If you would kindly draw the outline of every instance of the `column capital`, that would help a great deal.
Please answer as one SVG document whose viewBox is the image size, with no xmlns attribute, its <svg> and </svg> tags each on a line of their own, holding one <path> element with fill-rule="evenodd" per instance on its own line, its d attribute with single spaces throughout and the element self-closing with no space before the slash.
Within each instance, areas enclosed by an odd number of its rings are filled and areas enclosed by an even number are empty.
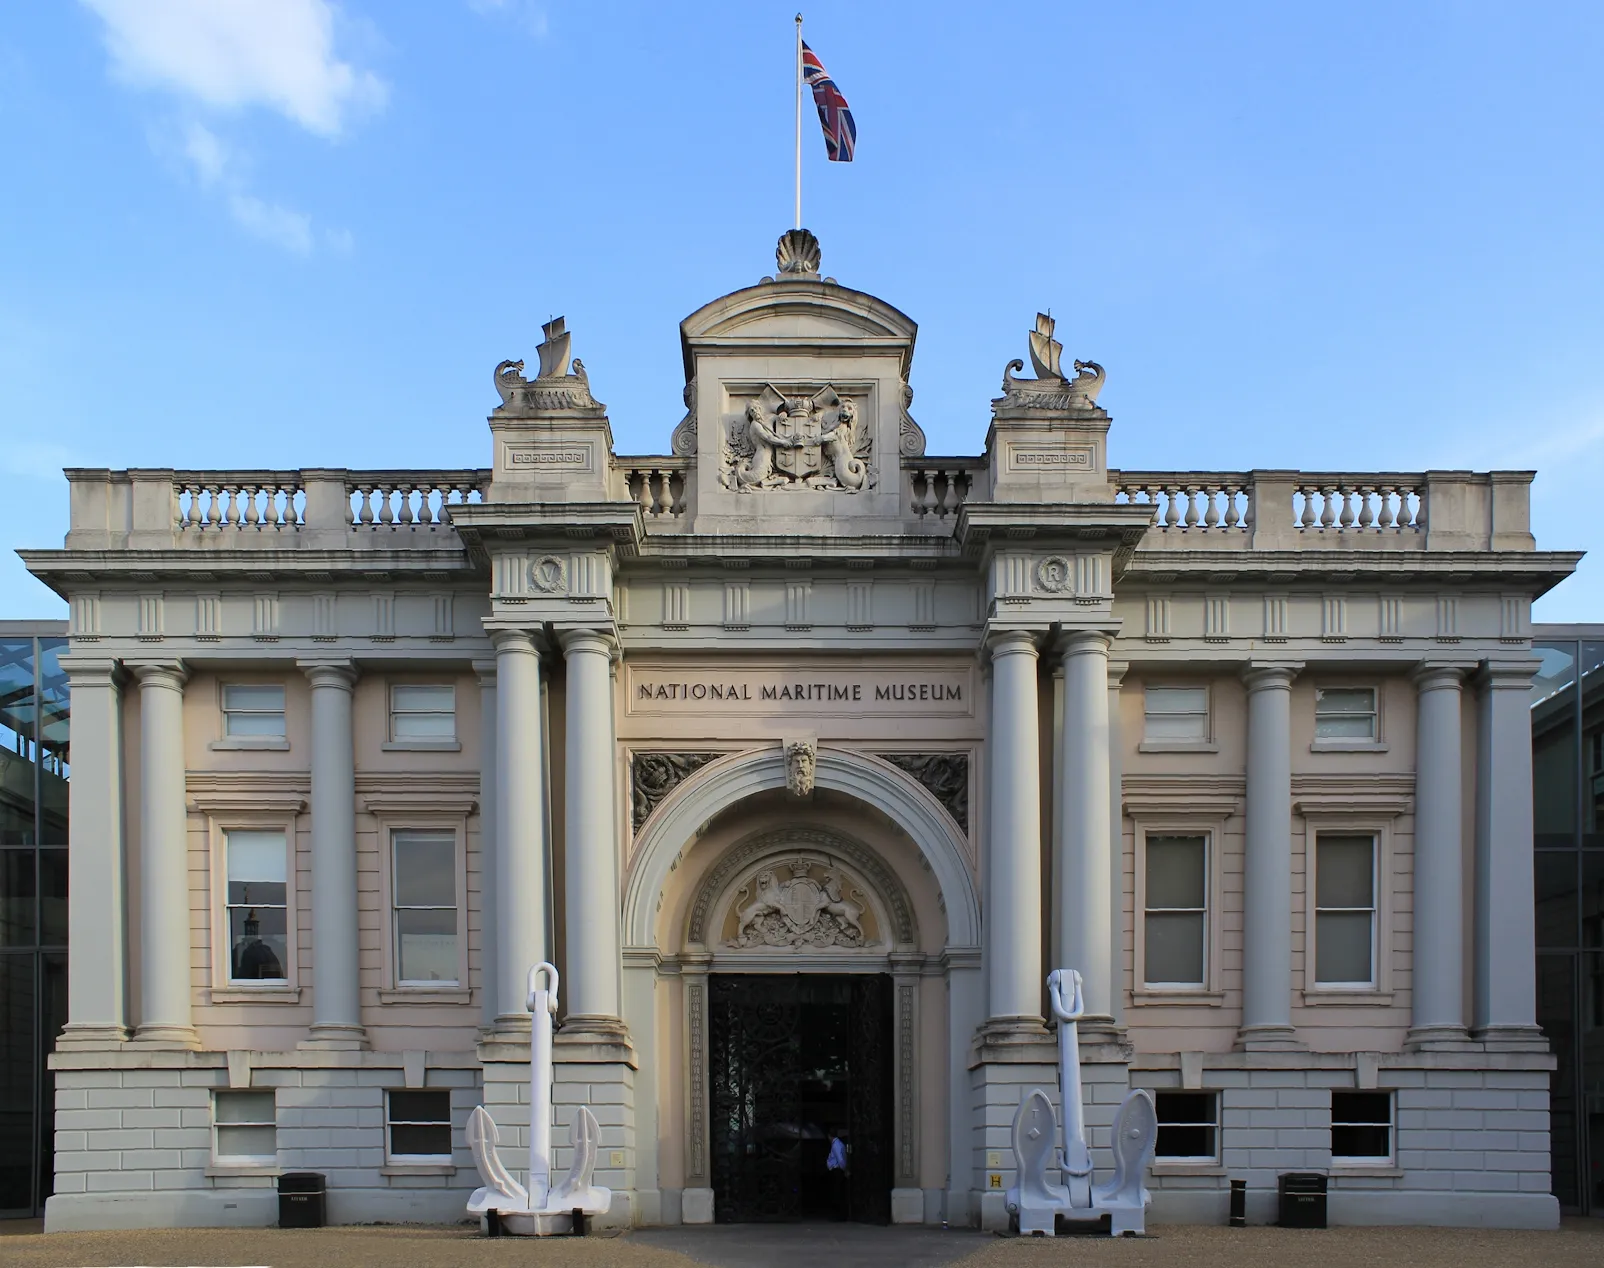
<svg viewBox="0 0 1604 1268">
<path fill-rule="evenodd" d="M 180 659 L 158 660 L 124 660 L 125 667 L 133 673 L 142 687 L 156 687 L 181 691 L 189 675 L 188 666 Z"/>
<path fill-rule="evenodd" d="M 576 654 L 602 654 L 612 658 L 618 641 L 611 630 L 589 627 L 557 630 L 557 639 L 566 657 Z"/>
<path fill-rule="evenodd" d="M 1110 659 L 1108 667 L 1108 685 L 1111 690 L 1118 690 L 1122 689 L 1124 679 L 1130 668 L 1130 661 L 1114 660 Z"/>
<path fill-rule="evenodd" d="M 338 688 L 350 693 L 361 672 L 353 661 L 347 658 L 320 660 L 296 660 L 297 666 L 307 677 L 313 689 L 326 688 Z"/>
<path fill-rule="evenodd" d="M 1263 690 L 1288 690 L 1294 678 L 1304 669 L 1304 661 L 1252 661 L 1243 667 L 1240 675 L 1250 694 Z"/>
<path fill-rule="evenodd" d="M 1509 690 L 1530 691 L 1532 680 L 1542 663 L 1538 657 L 1520 657 L 1507 659 L 1490 659 L 1482 661 L 1474 674 L 1474 681 L 1478 687 L 1491 690 Z"/>
<path fill-rule="evenodd" d="M 1112 636 L 1105 632 L 1096 630 L 1069 630 L 1062 633 L 1056 649 L 1061 659 L 1067 662 L 1071 658 L 1084 655 L 1099 655 L 1106 659 L 1112 646 Z"/>
<path fill-rule="evenodd" d="M 1448 689 L 1458 690 L 1461 684 L 1474 669 L 1474 664 L 1462 661 L 1428 660 L 1419 661 L 1409 672 L 1409 677 L 1416 685 L 1419 692 Z"/>
<path fill-rule="evenodd" d="M 482 688 L 494 688 L 496 681 L 497 664 L 495 658 L 475 658 L 471 663 L 471 667 L 477 678 Z"/>
<path fill-rule="evenodd" d="M 122 663 L 116 658 L 103 655 L 89 655 L 82 653 L 70 653 L 58 658 L 58 666 L 68 674 L 69 685 L 103 685 L 113 687 L 119 687 L 126 678 Z"/>
<path fill-rule="evenodd" d="M 498 658 L 505 654 L 538 654 L 540 649 L 533 632 L 526 629 L 495 629 L 490 632 L 490 638 Z"/>
<path fill-rule="evenodd" d="M 1039 656 L 1035 632 L 1017 629 L 994 632 L 987 636 L 986 645 L 990 653 L 990 660 L 995 661 L 998 657 L 1012 655 L 1027 655 L 1034 659 Z"/>
</svg>

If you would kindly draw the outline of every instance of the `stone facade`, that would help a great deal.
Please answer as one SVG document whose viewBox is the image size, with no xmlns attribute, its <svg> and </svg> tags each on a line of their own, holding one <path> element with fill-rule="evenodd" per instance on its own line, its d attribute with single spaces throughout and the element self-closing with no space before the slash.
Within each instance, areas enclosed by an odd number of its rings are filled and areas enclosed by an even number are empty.
<svg viewBox="0 0 1604 1268">
<path fill-rule="evenodd" d="M 1055 964 L 1084 974 L 1087 1125 L 1098 1157 L 1120 1098 L 1135 1085 L 1161 1094 L 1154 1218 L 1222 1220 L 1231 1177 L 1249 1181 L 1251 1218 L 1270 1219 L 1278 1173 L 1328 1172 L 1333 1220 L 1548 1226 L 1548 1048 L 1533 1016 L 1529 605 L 1579 558 L 1535 549 L 1526 473 L 1131 472 L 1111 468 L 1101 366 L 1062 359 L 1047 317 L 1006 372 L 980 456 L 933 458 L 910 411 L 914 322 L 882 301 L 796 268 L 707 304 L 682 322 L 686 410 L 665 457 L 622 457 L 561 319 L 548 323 L 534 378 L 515 360 L 497 366 L 489 468 L 431 472 L 74 470 L 66 547 L 23 552 L 31 569 L 72 603 L 71 1018 L 58 1044 L 54 1228 L 270 1222 L 279 1171 L 325 1172 L 335 1221 L 456 1218 L 474 1182 L 463 1124 L 481 1100 L 501 1125 L 503 1158 L 526 1144 L 529 965 L 557 961 L 564 1007 L 555 1043 L 557 1168 L 574 1104 L 596 1112 L 615 1224 L 711 1220 L 719 1210 L 708 1009 L 720 974 L 883 974 L 889 981 L 885 1179 L 895 1221 L 1003 1224 L 1009 1125 L 1023 1090 L 1055 1086 L 1042 983 Z"/>
</svg>

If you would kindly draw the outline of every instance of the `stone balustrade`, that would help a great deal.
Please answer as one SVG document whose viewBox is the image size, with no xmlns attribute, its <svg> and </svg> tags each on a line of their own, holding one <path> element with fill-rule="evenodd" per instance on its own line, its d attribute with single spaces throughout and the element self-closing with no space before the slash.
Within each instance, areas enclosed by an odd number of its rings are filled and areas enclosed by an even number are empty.
<svg viewBox="0 0 1604 1268">
<path fill-rule="evenodd" d="M 950 520 L 964 503 L 984 497 L 988 467 L 984 458 L 922 456 L 903 460 L 903 476 L 908 508 L 916 519 L 928 525 Z"/>
<path fill-rule="evenodd" d="M 613 459 L 613 496 L 620 500 L 630 500 L 640 506 L 647 523 L 661 529 L 681 526 L 687 511 L 688 497 L 694 474 L 694 459 L 685 457 L 619 457 Z"/>
<path fill-rule="evenodd" d="M 300 472 L 245 472 L 227 473 L 180 471 L 173 474 L 175 528 L 179 533 L 237 531 L 264 533 L 294 532 L 304 523 L 305 499 Z"/>
<path fill-rule="evenodd" d="M 1367 476 L 1301 476 L 1295 488 L 1298 527 L 1302 531 L 1331 530 L 1361 532 L 1423 533 L 1426 529 L 1425 474 L 1386 474 Z"/>
<path fill-rule="evenodd" d="M 1115 484 L 1117 502 L 1135 504 L 1153 504 L 1153 527 L 1160 532 L 1175 530 L 1191 533 L 1247 533 L 1252 523 L 1252 477 L 1247 473 L 1194 473 L 1110 472 L 1110 479 Z"/>
<path fill-rule="evenodd" d="M 349 515 L 346 522 L 358 528 L 381 530 L 386 528 L 412 529 L 450 525 L 450 506 L 482 502 L 490 473 L 481 469 L 438 472 L 348 472 L 346 476 Z"/>
</svg>

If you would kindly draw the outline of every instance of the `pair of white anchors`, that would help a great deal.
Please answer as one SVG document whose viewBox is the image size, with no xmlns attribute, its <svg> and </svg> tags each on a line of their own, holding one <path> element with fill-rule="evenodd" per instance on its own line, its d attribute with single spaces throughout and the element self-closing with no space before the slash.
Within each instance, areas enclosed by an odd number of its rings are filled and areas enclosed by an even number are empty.
<svg viewBox="0 0 1604 1268">
<path fill-rule="evenodd" d="M 527 1005 L 531 1013 L 530 1114 L 528 1186 L 519 1184 L 498 1157 L 499 1131 L 484 1105 L 476 1106 L 469 1120 L 467 1135 L 483 1185 L 472 1193 L 467 1209 L 471 1215 L 495 1211 L 505 1233 L 539 1236 L 571 1232 L 574 1210 L 592 1216 L 606 1213 L 611 1206 L 612 1190 L 590 1183 L 601 1135 L 597 1121 L 587 1105 L 577 1107 L 570 1135 L 574 1155 L 567 1174 L 557 1186 L 551 1186 L 552 1047 L 553 1019 L 558 1007 L 558 972 L 552 964 L 543 961 L 529 970 Z M 536 985 L 543 974 L 550 988 Z"/>
</svg>

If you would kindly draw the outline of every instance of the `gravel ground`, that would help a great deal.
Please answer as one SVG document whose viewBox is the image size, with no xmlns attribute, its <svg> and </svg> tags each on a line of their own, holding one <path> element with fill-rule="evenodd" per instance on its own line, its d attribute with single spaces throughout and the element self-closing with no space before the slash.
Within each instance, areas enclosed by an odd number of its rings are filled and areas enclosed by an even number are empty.
<svg viewBox="0 0 1604 1268">
<path fill-rule="evenodd" d="M 729 1256 L 713 1237 L 696 1241 L 697 1258 L 628 1235 L 542 1241 L 481 1239 L 471 1228 L 413 1226 L 291 1230 L 159 1230 L 72 1234 L 20 1233 L 0 1239 L 0 1263 L 7 1268 L 105 1268 L 112 1265 L 270 1265 L 274 1268 L 411 1268 L 459 1268 L 604 1266 L 622 1268 L 691 1268 L 712 1263 L 724 1268 L 774 1268 L 793 1261 L 831 1268 L 870 1263 L 904 1264 L 908 1258 L 894 1252 L 893 1230 L 866 1230 L 862 1245 L 831 1246 L 828 1254 L 783 1226 L 731 1241 Z M 967 1254 L 950 1262 L 968 1268 L 1067 1265 L 1119 1268 L 1294 1268 L 1509 1268 L 1600 1268 L 1604 1263 L 1604 1220 L 1574 1220 L 1557 1233 L 1435 1229 L 1235 1230 L 1218 1227 L 1160 1226 L 1148 1239 L 1062 1238 L 1054 1240 L 963 1237 Z"/>
</svg>

